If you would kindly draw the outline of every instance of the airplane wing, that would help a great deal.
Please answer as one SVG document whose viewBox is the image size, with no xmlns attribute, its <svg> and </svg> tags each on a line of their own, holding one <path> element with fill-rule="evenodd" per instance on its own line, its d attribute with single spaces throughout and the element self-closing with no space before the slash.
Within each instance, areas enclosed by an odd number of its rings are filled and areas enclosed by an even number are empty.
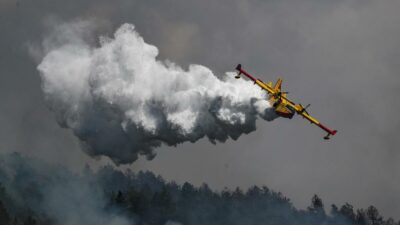
<svg viewBox="0 0 400 225">
<path fill-rule="evenodd" d="M 304 118 L 311 122 L 312 123 L 316 125 L 328 133 L 326 134 L 328 135 L 324 136 L 324 139 L 329 139 L 332 134 L 332 136 L 335 135 L 337 132 L 337 130 L 332 130 L 325 126 L 316 119 L 309 115 L 307 111 L 303 110 L 304 109 L 301 105 L 297 105 L 303 108 L 299 114 Z"/>
<path fill-rule="evenodd" d="M 254 78 L 254 77 L 245 71 L 241 69 L 241 64 L 238 64 L 236 68 L 237 72 L 238 70 L 238 75 L 237 73 L 236 78 L 240 78 L 241 73 L 242 74 L 244 75 L 253 81 L 254 81 L 254 83 L 261 87 L 261 88 L 265 90 L 270 94 L 276 94 L 276 92 L 272 86 L 272 85 L 264 83 L 264 82 L 259 79 Z"/>
<path fill-rule="evenodd" d="M 325 126 L 320 122 L 309 114 L 306 110 L 306 109 L 309 105 L 305 107 L 304 107 L 300 104 L 296 104 L 289 100 L 286 96 L 282 96 L 281 98 L 285 100 L 286 100 L 286 105 L 291 108 L 295 110 L 297 114 L 301 115 L 302 117 L 306 119 L 311 123 L 316 125 L 328 133 L 326 134 L 328 135 L 324 136 L 324 139 L 329 139 L 332 134 L 332 136 L 335 135 L 337 132 L 337 130 L 332 130 Z"/>
</svg>

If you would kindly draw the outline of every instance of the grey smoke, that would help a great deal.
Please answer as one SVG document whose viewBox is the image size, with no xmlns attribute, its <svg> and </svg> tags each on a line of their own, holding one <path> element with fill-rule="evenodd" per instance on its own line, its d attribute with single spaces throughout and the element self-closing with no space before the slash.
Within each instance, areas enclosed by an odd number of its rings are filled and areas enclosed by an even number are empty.
<svg viewBox="0 0 400 225">
<path fill-rule="evenodd" d="M 12 154 L 4 154 L 0 155 L 0 182 L 1 186 L 5 187 L 7 194 L 11 199 L 12 205 L 15 207 L 10 208 L 12 211 L 31 210 L 37 215 L 45 215 L 58 224 L 69 225 L 76 225 L 80 224 L 93 225 L 105 224 L 110 225 L 124 225 L 133 224 L 132 220 L 128 219 L 116 212 L 110 211 L 106 211 L 105 207 L 108 201 L 101 186 L 97 185 L 92 176 L 74 174 L 63 167 L 52 164 L 48 164 L 33 158 L 25 158 L 16 153 Z"/>
<path fill-rule="evenodd" d="M 191 64 L 187 70 L 169 61 L 161 61 L 157 59 L 159 53 L 156 47 L 145 42 L 131 24 L 123 24 L 112 37 L 101 36 L 97 46 L 85 41 L 85 36 L 92 26 L 90 22 L 82 21 L 62 25 L 43 41 L 44 58 L 38 66 L 42 81 L 42 88 L 49 106 L 54 111 L 61 126 L 72 129 L 75 135 L 80 139 L 85 150 L 91 156 L 108 156 L 116 163 L 130 163 L 136 160 L 140 154 L 151 160 L 154 156 L 154 148 L 164 144 L 172 146 L 185 142 L 195 142 L 200 139 L 206 137 L 213 143 L 225 141 L 230 138 L 236 140 L 240 135 L 256 130 L 256 120 L 259 116 L 267 121 L 276 118 L 266 98 L 266 93 L 247 81 L 234 79 L 231 71 L 222 80 L 217 78 L 210 69 L 200 65 Z"/>
</svg>

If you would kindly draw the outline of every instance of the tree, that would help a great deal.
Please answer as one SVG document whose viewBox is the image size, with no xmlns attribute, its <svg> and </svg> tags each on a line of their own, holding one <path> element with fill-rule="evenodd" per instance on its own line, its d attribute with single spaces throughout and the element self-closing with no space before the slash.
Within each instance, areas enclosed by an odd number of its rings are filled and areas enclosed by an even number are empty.
<svg viewBox="0 0 400 225">
<path fill-rule="evenodd" d="M 194 186 L 191 184 L 187 182 L 185 182 L 182 187 L 182 191 L 181 192 L 183 199 L 187 199 L 193 197 L 196 191 L 195 190 Z"/>
<path fill-rule="evenodd" d="M 335 217 L 339 215 L 340 215 L 339 208 L 334 204 L 332 204 L 331 207 L 331 214 Z"/>
<path fill-rule="evenodd" d="M 362 225 L 366 225 L 369 224 L 368 221 L 369 220 L 364 210 L 363 209 L 359 209 L 358 211 L 357 209 L 357 213 L 355 217 L 356 224 Z"/>
<path fill-rule="evenodd" d="M 372 224 L 373 225 L 379 225 L 383 224 L 383 220 L 378 211 L 374 206 L 369 206 L 371 207 L 368 207 L 366 214 L 368 218 Z"/>
<path fill-rule="evenodd" d="M 393 218 L 389 218 L 386 222 L 386 225 L 395 225 L 396 224 Z"/>
<path fill-rule="evenodd" d="M 310 208 L 309 206 L 308 209 L 309 211 L 315 214 L 319 214 L 325 216 L 325 212 L 323 203 L 321 198 L 320 198 L 315 194 L 312 199 L 311 204 Z"/>
<path fill-rule="evenodd" d="M 36 225 L 37 223 L 35 219 L 31 216 L 28 216 L 23 223 L 23 225 Z"/>
<path fill-rule="evenodd" d="M 165 224 L 168 220 L 173 219 L 171 215 L 174 215 L 176 209 L 171 197 L 170 193 L 166 187 L 163 187 L 161 191 L 159 192 L 154 193 L 154 194 L 151 200 L 151 211 L 149 216 L 152 221 L 153 224 Z"/>
<path fill-rule="evenodd" d="M 258 186 L 254 186 L 250 188 L 249 188 L 246 194 L 246 195 L 250 197 L 254 197 L 258 198 L 260 196 L 261 192 L 260 188 Z"/>
<path fill-rule="evenodd" d="M 121 205 L 125 203 L 125 199 L 122 192 L 120 191 L 119 190 L 115 198 L 115 203 Z"/>
<path fill-rule="evenodd" d="M 10 217 L 7 210 L 3 204 L 2 200 L 1 202 L 0 200 L 0 224 L 4 225 L 8 225 L 10 222 Z"/>
<path fill-rule="evenodd" d="M 345 203 L 340 209 L 339 211 L 341 215 L 342 215 L 346 218 L 353 222 L 356 220 L 356 216 L 354 212 L 353 207 L 351 204 L 347 203 Z"/>
<path fill-rule="evenodd" d="M 128 207 L 131 212 L 139 215 L 143 215 L 149 207 L 149 202 L 145 195 L 141 192 L 138 191 L 133 188 L 129 190 L 127 194 L 127 201 Z"/>
<path fill-rule="evenodd" d="M 312 199 L 312 207 L 315 209 L 323 209 L 324 207 L 323 203 L 321 198 L 320 198 L 315 194 Z"/>
</svg>

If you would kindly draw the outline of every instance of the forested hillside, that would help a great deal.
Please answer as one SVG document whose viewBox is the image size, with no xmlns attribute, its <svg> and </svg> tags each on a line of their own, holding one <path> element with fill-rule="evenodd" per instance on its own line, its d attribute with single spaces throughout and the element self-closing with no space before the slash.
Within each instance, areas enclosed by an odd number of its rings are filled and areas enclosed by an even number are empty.
<svg viewBox="0 0 400 225">
<path fill-rule="evenodd" d="M 283 194 L 274 191 L 265 186 L 261 187 L 255 186 L 247 190 L 236 189 L 232 190 L 225 189 L 221 192 L 212 191 L 205 183 L 200 188 L 187 183 L 180 185 L 173 182 L 168 182 L 150 172 L 119 171 L 110 166 L 106 166 L 94 172 L 88 167 L 80 174 L 75 174 L 62 167 L 45 163 L 38 160 L 23 157 L 17 154 L 0 156 L 0 225 L 92 225 L 96 224 L 126 225 L 130 224 L 169 225 L 175 224 L 200 225 L 230 225 L 287 224 L 310 225 L 320 224 L 333 225 L 389 225 L 400 224 L 392 219 L 384 219 L 375 207 L 371 206 L 366 209 L 354 209 L 352 205 L 347 203 L 341 206 L 324 206 L 323 201 L 316 195 L 310 196 L 311 200 L 310 206 L 306 210 L 296 209 L 289 200 Z"/>
</svg>

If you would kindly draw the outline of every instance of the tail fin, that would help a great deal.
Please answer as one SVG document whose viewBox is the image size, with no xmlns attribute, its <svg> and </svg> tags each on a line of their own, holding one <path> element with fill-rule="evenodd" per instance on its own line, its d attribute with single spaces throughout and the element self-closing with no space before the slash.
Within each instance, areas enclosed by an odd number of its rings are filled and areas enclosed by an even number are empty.
<svg viewBox="0 0 400 225">
<path fill-rule="evenodd" d="M 274 87 L 275 90 L 277 91 L 281 91 L 282 79 L 279 78 L 276 83 Z"/>
</svg>

